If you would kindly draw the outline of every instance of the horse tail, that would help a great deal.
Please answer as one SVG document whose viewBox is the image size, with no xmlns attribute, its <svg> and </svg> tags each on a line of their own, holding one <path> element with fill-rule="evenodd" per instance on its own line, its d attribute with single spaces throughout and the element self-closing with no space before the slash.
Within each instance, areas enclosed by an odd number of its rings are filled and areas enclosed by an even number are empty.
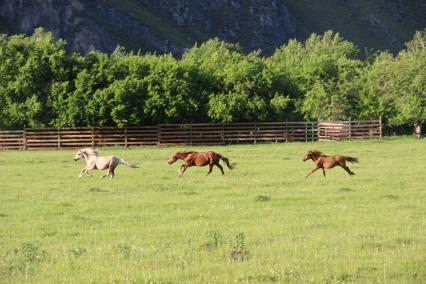
<svg viewBox="0 0 426 284">
<path fill-rule="evenodd" d="M 127 166 L 131 168 L 139 168 L 134 164 L 129 163 L 123 159 L 120 158 L 119 161 L 120 159 L 120 164 L 125 164 Z"/>
<path fill-rule="evenodd" d="M 345 156 L 345 160 L 350 162 L 353 163 L 359 163 L 359 162 L 358 158 L 354 157 Z"/>
<path fill-rule="evenodd" d="M 237 163 L 231 163 L 229 159 L 219 154 L 217 154 L 220 159 L 224 161 L 228 168 L 232 170 L 233 169 L 235 168 L 236 164 Z"/>
</svg>

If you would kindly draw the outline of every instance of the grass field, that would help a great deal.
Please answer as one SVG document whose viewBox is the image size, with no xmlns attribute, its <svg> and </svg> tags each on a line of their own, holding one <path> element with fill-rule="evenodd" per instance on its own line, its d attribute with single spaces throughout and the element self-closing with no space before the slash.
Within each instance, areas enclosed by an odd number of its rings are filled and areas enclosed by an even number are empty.
<svg viewBox="0 0 426 284">
<path fill-rule="evenodd" d="M 75 151 L 20 151 L 0 152 L 0 283 L 262 283 L 266 282 L 289 283 L 426 283 L 426 189 L 425 185 L 426 157 L 425 142 L 408 138 L 388 139 L 380 141 L 368 141 L 242 145 L 234 146 L 192 147 L 197 150 L 213 149 L 238 163 L 237 168 L 222 177 L 217 168 L 206 178 L 207 168 L 189 168 L 182 179 L 176 178 L 180 163 L 169 166 L 165 162 L 173 151 L 190 147 L 154 148 L 101 148 L 101 154 L 113 154 L 140 165 L 138 169 L 119 167 L 113 180 L 97 180 L 102 172 L 95 172 L 93 177 L 76 178 L 84 163 L 72 161 Z M 313 162 L 302 162 L 304 151 L 313 147 L 330 154 L 337 153 L 359 157 L 361 164 L 349 166 L 357 174 L 352 178 L 340 168 L 329 170 L 326 180 L 319 171 L 306 180 L 303 176 L 313 168 Z"/>
</svg>

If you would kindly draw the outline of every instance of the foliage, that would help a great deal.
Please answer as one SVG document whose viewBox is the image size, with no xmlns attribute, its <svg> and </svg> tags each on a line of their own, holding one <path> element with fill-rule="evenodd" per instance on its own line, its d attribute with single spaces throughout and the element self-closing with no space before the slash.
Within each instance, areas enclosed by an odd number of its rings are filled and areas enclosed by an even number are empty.
<svg viewBox="0 0 426 284">
<path fill-rule="evenodd" d="M 351 118 L 366 119 L 382 115 L 390 125 L 414 124 L 419 126 L 426 118 L 426 30 L 416 33 L 405 49 L 395 56 L 386 52 L 371 54 L 364 60 L 360 60 L 358 47 L 330 30 L 322 35 L 313 34 L 303 42 L 292 40 L 276 50 L 272 56 L 264 58 L 260 52 L 244 54 L 238 45 L 212 39 L 190 49 L 179 60 L 169 55 L 129 53 L 120 46 L 110 55 L 96 51 L 83 55 L 65 53 L 65 41 L 54 39 L 51 33 L 38 28 L 32 36 L 16 35 L 0 35 L 0 128 L 85 126 L 121 126 L 144 124 L 204 122 L 276 121 L 305 119 L 314 120 L 335 120 Z"/>
<path fill-rule="evenodd" d="M 364 90 L 364 99 L 369 98 L 375 102 L 376 108 L 370 108 L 370 112 L 376 111 L 377 114 L 383 114 L 391 125 L 396 125 L 411 124 L 415 126 L 420 126 L 426 119 L 426 49 L 424 44 L 426 40 L 426 28 L 424 31 L 415 33 L 414 39 L 407 43 L 407 50 L 403 50 L 395 57 L 387 53 L 380 54 L 373 63 L 367 70 L 367 78 Z M 365 109 L 366 104 L 364 102 L 360 109 Z"/>
<path fill-rule="evenodd" d="M 303 44 L 293 39 L 286 45 L 278 49 L 270 59 L 276 70 L 280 70 L 282 78 L 288 77 L 293 84 L 289 88 L 297 89 L 293 93 L 293 97 L 296 102 L 297 110 L 301 112 L 305 119 L 320 119 L 324 120 L 335 119 L 343 119 L 350 116 L 350 101 L 355 89 L 354 85 L 354 81 L 360 74 L 363 66 L 362 62 L 357 58 L 358 52 L 357 48 L 350 42 L 343 39 L 339 34 L 328 31 L 322 36 L 313 34 Z"/>
<path fill-rule="evenodd" d="M 51 119 L 52 112 L 48 103 L 51 85 L 56 82 L 69 78 L 69 73 L 68 64 L 69 58 L 65 51 L 65 43 L 63 40 L 55 41 L 51 33 L 46 33 L 41 29 L 37 29 L 32 36 L 26 37 L 22 35 L 10 36 L 12 37 L 1 36 L 0 41 L 0 101 L 2 104 L 1 115 L 3 127 L 21 127 L 25 125 L 34 127 L 47 125 Z"/>
</svg>

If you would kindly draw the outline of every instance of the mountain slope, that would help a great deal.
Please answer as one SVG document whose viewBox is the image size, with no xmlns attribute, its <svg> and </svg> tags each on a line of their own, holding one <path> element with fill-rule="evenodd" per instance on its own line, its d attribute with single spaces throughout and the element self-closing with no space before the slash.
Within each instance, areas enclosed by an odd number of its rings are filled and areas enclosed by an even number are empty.
<svg viewBox="0 0 426 284">
<path fill-rule="evenodd" d="M 282 0 L 293 14 L 303 26 L 305 32 L 309 34 L 313 32 L 320 33 L 330 29 L 340 32 L 346 38 L 356 43 L 361 49 L 370 48 L 377 50 L 390 50 L 396 52 L 404 47 L 404 43 L 411 39 L 416 30 L 423 30 L 426 26 L 426 2 L 423 0 L 332 0 L 322 1 L 300 0 Z"/>
<path fill-rule="evenodd" d="M 177 55 L 198 42 L 202 42 L 215 36 L 229 42 L 238 42 L 247 51 L 261 49 L 267 54 L 291 38 L 303 39 L 313 32 L 321 33 L 330 29 L 340 32 L 344 37 L 354 42 L 361 48 L 386 49 L 397 51 L 403 48 L 404 42 L 411 38 L 415 30 L 420 30 L 426 27 L 426 3 L 421 0 L 332 0 L 326 1 L 294 0 L 189 0 L 74 0 L 0 0 L 0 33 L 24 32 L 28 34 L 40 26 L 53 32 L 57 37 L 66 38 L 69 50 L 85 53 L 92 49 L 99 49 L 106 52 L 112 52 L 118 44 L 133 50 L 152 51 L 160 53 L 171 52 Z"/>
</svg>

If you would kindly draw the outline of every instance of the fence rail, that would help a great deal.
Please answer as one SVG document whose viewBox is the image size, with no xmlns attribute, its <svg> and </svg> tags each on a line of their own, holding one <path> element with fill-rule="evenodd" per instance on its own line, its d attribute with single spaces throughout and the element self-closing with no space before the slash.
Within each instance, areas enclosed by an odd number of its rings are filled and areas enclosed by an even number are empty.
<svg viewBox="0 0 426 284">
<path fill-rule="evenodd" d="M 162 124 L 155 126 L 125 127 L 126 128 L 107 127 L 46 128 L 40 129 L 27 128 L 16 131 L 0 131 L 0 149 L 40 149 L 63 148 L 73 148 L 103 146 L 162 145 L 207 145 L 234 144 L 247 142 L 254 143 L 258 141 L 269 141 L 282 142 L 351 139 L 381 137 L 381 121 L 376 120 L 372 121 L 326 122 L 275 122 L 216 124 L 211 123 L 191 124 Z"/>
</svg>

